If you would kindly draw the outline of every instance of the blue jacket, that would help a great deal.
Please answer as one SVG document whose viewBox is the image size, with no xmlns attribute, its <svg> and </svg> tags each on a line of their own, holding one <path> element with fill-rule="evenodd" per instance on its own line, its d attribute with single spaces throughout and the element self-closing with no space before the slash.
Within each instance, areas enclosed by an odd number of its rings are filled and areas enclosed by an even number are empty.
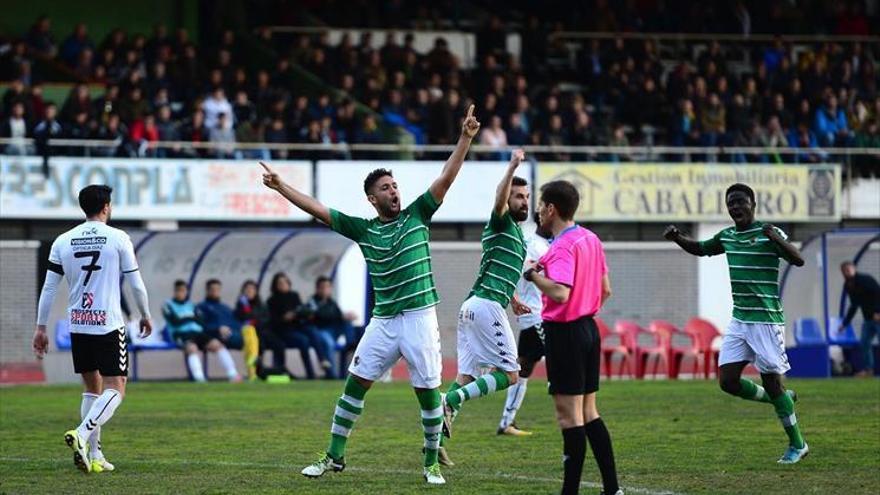
<svg viewBox="0 0 880 495">
<path fill-rule="evenodd" d="M 833 116 L 823 107 L 816 111 L 814 127 L 816 132 L 821 136 L 832 136 L 840 131 L 847 131 L 848 127 L 846 117 L 842 109 L 837 109 L 837 114 Z"/>
<path fill-rule="evenodd" d="M 196 312 L 206 332 L 215 333 L 222 326 L 227 326 L 236 334 L 240 334 L 242 324 L 235 316 L 232 308 L 218 300 L 214 301 L 206 299 L 196 307 Z"/>
</svg>

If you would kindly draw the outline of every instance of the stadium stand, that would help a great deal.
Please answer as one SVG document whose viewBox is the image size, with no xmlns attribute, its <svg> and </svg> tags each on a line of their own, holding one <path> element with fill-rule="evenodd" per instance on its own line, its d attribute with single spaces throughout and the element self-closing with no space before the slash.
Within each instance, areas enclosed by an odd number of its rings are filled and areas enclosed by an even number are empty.
<svg viewBox="0 0 880 495">
<path fill-rule="evenodd" d="M 826 2 L 827 16 L 790 12 L 784 4 L 739 3 L 743 10 L 727 11 L 720 1 L 682 8 L 683 16 L 671 16 L 654 2 L 599 3 L 571 8 L 564 2 L 550 2 L 539 19 L 530 5 L 517 1 L 503 18 L 479 9 L 465 17 L 447 6 L 417 7 L 395 2 L 361 2 L 364 16 L 347 20 L 337 2 L 322 2 L 309 28 L 269 27 L 279 19 L 262 18 L 260 10 L 250 13 L 250 29 L 218 29 L 214 38 L 197 45 L 183 28 L 171 33 L 159 24 L 149 36 L 117 29 L 97 43 L 90 38 L 86 24 L 77 24 L 70 34 L 52 32 L 50 17 L 40 17 L 27 32 L 1 43 L 0 80 L 8 82 L 2 98 L 0 137 L 103 139 L 116 143 L 106 148 L 67 147 L 65 155 L 332 159 L 349 157 L 345 152 L 314 150 L 236 149 L 236 143 L 393 143 L 407 138 L 418 144 L 450 144 L 455 138 L 458 117 L 470 100 L 477 102 L 485 127 L 480 143 L 501 148 L 510 145 L 595 145 L 752 146 L 805 149 L 800 154 L 725 153 L 702 156 L 669 154 L 668 161 L 703 159 L 726 162 L 826 161 L 825 147 L 880 147 L 880 100 L 875 43 L 865 42 L 871 24 L 858 3 Z M 476 32 L 476 65 L 466 67 L 441 35 L 427 52 L 416 50 L 412 28 L 452 29 Z M 552 152 L 539 159 L 633 161 L 630 154 Z M 213 149 L 180 149 L 151 146 L 156 141 L 217 142 Z M 377 30 L 362 32 L 357 43 L 348 32 L 331 44 L 329 29 L 356 25 Z M 58 92 L 58 82 L 73 83 L 52 116 L 46 92 Z M 798 36 L 808 26 L 820 25 L 833 41 Z M 693 26 L 724 36 L 665 36 Z M 858 174 L 872 175 L 872 156 L 854 159 Z M 518 33 L 521 47 L 515 55 L 508 47 L 507 33 Z M 8 144 L 6 154 L 27 154 L 28 146 Z M 385 43 L 375 49 L 371 38 L 385 32 Z M 504 153 L 482 153 L 481 159 L 499 159 Z"/>
</svg>

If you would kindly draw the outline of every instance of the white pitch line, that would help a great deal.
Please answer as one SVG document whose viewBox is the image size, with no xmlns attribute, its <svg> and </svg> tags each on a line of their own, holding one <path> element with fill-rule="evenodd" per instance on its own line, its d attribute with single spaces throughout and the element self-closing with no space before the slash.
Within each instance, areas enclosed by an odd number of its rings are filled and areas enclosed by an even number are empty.
<svg viewBox="0 0 880 495">
<path fill-rule="evenodd" d="M 288 470 L 296 470 L 293 466 L 284 464 L 234 461 L 214 461 L 180 460 L 143 460 L 134 459 L 125 461 L 126 464 L 168 465 L 172 466 L 183 465 L 213 467 L 239 467 L 279 469 Z M 501 477 L 514 480 L 547 483 L 558 483 L 562 479 L 552 478 L 536 477 L 499 472 L 492 474 L 471 473 L 463 476 L 465 477 L 495 480 Z M 347 467 L 346 471 L 380 474 L 405 475 L 414 475 L 419 473 L 415 470 L 397 469 L 378 469 L 358 467 Z M 71 462 L 58 459 L 36 459 L 17 457 L 0 457 L 0 462 L 34 463 L 52 465 L 67 465 Z M 659 491 L 640 487 L 627 486 L 622 487 L 626 492 L 644 495 L 685 495 L 682 493 L 665 490 Z M 581 486 L 589 488 L 603 488 L 601 483 L 581 481 Z"/>
</svg>

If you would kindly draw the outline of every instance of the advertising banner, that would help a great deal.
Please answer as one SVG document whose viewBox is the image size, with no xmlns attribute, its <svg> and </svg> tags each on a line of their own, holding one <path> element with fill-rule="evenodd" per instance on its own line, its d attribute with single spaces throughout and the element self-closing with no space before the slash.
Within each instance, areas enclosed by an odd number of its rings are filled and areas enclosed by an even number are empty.
<svg viewBox="0 0 880 495">
<path fill-rule="evenodd" d="M 729 221 L 724 195 L 727 186 L 739 182 L 749 185 L 756 192 L 757 216 L 762 220 L 782 222 L 807 222 L 838 221 L 841 216 L 840 205 L 841 181 L 839 165 L 698 164 L 636 164 L 542 163 L 538 166 L 535 195 L 542 184 L 560 179 L 572 182 L 580 191 L 580 206 L 576 214 L 577 221 L 640 221 L 645 222 L 686 221 L 690 222 Z"/>
<path fill-rule="evenodd" d="M 214 220 L 253 221 L 308 220 L 309 216 L 296 208 L 275 192 L 262 185 L 262 169 L 255 161 L 209 160 L 88 158 L 59 157 L 50 159 L 47 178 L 43 170 L 42 157 L 0 156 L 0 218 L 63 219 L 77 219 L 83 216 L 77 200 L 78 190 L 89 184 L 106 184 L 113 188 L 113 217 L 117 219 L 138 220 Z M 272 166 L 290 183 L 303 191 L 312 192 L 312 167 L 310 161 L 275 161 Z"/>
</svg>

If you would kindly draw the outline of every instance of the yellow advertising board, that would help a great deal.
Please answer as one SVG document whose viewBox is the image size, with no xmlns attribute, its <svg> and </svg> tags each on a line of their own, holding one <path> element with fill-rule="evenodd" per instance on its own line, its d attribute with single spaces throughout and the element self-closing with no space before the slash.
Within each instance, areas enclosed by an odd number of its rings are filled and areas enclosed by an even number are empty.
<svg viewBox="0 0 880 495">
<path fill-rule="evenodd" d="M 536 172 L 536 199 L 539 198 L 538 187 L 553 180 L 566 180 L 573 183 L 580 192 L 580 205 L 576 215 L 577 221 L 686 221 L 690 222 L 711 221 L 729 221 L 724 196 L 726 188 L 737 181 L 749 185 L 756 192 L 757 216 L 762 220 L 784 222 L 836 221 L 840 219 L 840 166 L 833 164 L 810 165 L 720 164 L 604 164 L 582 163 L 540 163 Z"/>
</svg>

